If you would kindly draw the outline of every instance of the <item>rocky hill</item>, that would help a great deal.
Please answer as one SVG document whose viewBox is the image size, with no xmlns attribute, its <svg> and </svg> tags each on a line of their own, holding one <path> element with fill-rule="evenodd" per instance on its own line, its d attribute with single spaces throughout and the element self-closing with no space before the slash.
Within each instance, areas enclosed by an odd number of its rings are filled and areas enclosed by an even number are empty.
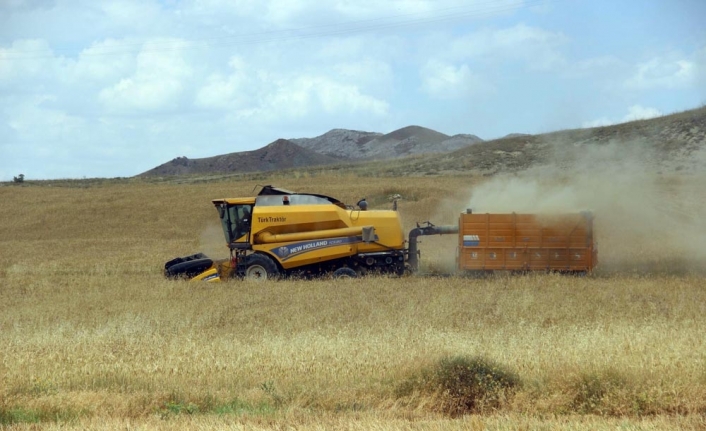
<svg viewBox="0 0 706 431">
<path fill-rule="evenodd" d="M 537 135 L 512 134 L 502 138 L 464 147 L 454 152 L 404 159 L 385 166 L 379 165 L 380 170 L 389 174 L 412 172 L 419 174 L 477 173 L 487 175 L 499 172 L 512 172 L 545 165 L 556 167 L 608 163 L 639 161 L 645 168 L 668 171 L 697 172 L 706 170 L 706 107 L 660 117 L 595 128 L 566 130 Z M 367 169 L 376 169 L 374 165 Z"/>
<path fill-rule="evenodd" d="M 456 135 L 451 137 L 433 130 L 417 126 L 409 126 L 387 134 L 339 129 L 332 130 L 316 138 L 280 139 L 259 150 L 229 154 L 201 159 L 177 158 L 142 174 L 144 176 L 165 176 L 189 174 L 230 173 L 268 171 L 360 162 L 350 165 L 347 169 L 372 171 L 394 175 L 476 173 L 486 175 L 502 172 L 521 171 L 535 166 L 550 165 L 557 167 L 579 163 L 601 163 L 601 158 L 624 159 L 639 158 L 645 167 L 660 170 L 691 171 L 706 170 L 706 106 L 696 109 L 651 119 L 595 128 L 566 130 L 536 135 L 514 133 L 499 139 L 484 141 L 473 135 Z"/>
<path fill-rule="evenodd" d="M 334 129 L 322 135 L 314 138 L 308 138 L 290 139 L 290 141 L 295 143 L 300 146 L 316 152 L 322 154 L 342 159 L 360 159 L 361 150 L 364 145 L 383 135 L 379 133 L 341 129 Z"/>
<path fill-rule="evenodd" d="M 379 133 L 365 132 L 341 129 L 335 129 L 315 138 L 289 139 L 303 147 L 323 154 L 348 160 L 374 160 L 398 158 L 415 154 L 438 153 L 443 153 L 456 150 L 482 141 L 478 136 L 467 134 L 461 134 L 450 137 L 434 130 L 418 126 L 409 126 L 384 135 Z"/>
<path fill-rule="evenodd" d="M 475 135 L 456 135 L 452 137 L 420 126 L 409 126 L 384 135 L 380 136 L 362 145 L 360 149 L 359 159 L 386 159 L 403 157 L 416 154 L 435 153 L 444 153 L 483 141 Z"/>
<path fill-rule="evenodd" d="M 232 153 L 213 157 L 194 159 L 189 159 L 185 157 L 179 157 L 141 174 L 139 176 L 170 176 L 192 174 L 227 173 L 236 172 L 259 172 L 332 164 L 340 162 L 339 159 L 324 155 L 302 147 L 288 140 L 280 139 L 258 150 Z"/>
<path fill-rule="evenodd" d="M 456 135 L 451 137 L 433 130 L 417 126 L 409 126 L 384 135 L 379 133 L 340 129 L 334 129 L 320 136 L 314 138 L 280 139 L 259 150 L 234 153 L 206 158 L 194 159 L 179 157 L 139 175 L 142 176 L 168 176 L 192 174 L 250 172 L 279 170 L 293 168 L 335 164 L 353 161 L 391 159 L 416 154 L 448 152 L 483 141 L 475 135 Z"/>
<path fill-rule="evenodd" d="M 441 152 L 441 150 L 437 151 L 429 151 L 427 150 L 437 148 L 440 143 L 449 137 L 446 135 L 433 130 L 417 126 L 409 126 L 376 138 L 366 143 L 361 149 L 360 158 L 369 159 L 386 159 L 407 156 L 419 152 Z"/>
</svg>

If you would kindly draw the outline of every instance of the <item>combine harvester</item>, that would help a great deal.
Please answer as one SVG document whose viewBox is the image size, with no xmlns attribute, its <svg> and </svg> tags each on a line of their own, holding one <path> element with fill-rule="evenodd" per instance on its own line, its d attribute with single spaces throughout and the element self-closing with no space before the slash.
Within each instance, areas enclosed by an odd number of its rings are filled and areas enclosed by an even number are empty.
<svg viewBox="0 0 706 431">
<path fill-rule="evenodd" d="M 256 197 L 220 199 L 212 201 L 218 212 L 230 255 L 229 259 L 214 260 L 200 253 L 170 260 L 165 264 L 164 273 L 167 277 L 206 281 L 218 281 L 234 278 L 242 278 L 263 280 L 285 276 L 310 277 L 328 275 L 335 277 L 356 277 L 370 273 L 401 275 L 419 270 L 418 237 L 426 235 L 458 234 L 457 269 L 463 273 L 485 273 L 499 270 L 514 271 L 555 271 L 571 273 L 588 273 L 597 264 L 597 253 L 593 239 L 593 216 L 589 213 L 548 216 L 514 214 L 461 214 L 458 225 L 436 226 L 428 222 L 411 230 L 406 243 L 398 211 L 392 210 L 368 210 L 364 199 L 354 208 L 328 196 L 293 192 L 265 185 Z"/>
</svg>

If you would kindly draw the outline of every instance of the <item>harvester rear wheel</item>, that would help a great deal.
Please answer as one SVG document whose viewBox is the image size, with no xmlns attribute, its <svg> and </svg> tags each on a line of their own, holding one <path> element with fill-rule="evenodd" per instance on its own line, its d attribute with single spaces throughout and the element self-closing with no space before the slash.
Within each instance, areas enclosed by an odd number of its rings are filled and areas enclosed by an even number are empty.
<svg viewBox="0 0 706 431">
<path fill-rule="evenodd" d="M 347 267 L 343 267 L 339 268 L 333 272 L 332 276 L 337 279 L 344 278 L 355 278 L 359 277 L 355 270 L 352 269 Z"/>
<path fill-rule="evenodd" d="M 260 254 L 252 254 L 246 257 L 246 263 L 245 278 L 249 280 L 262 281 L 270 279 L 275 279 L 279 277 L 279 271 L 276 264 L 267 256 Z"/>
</svg>

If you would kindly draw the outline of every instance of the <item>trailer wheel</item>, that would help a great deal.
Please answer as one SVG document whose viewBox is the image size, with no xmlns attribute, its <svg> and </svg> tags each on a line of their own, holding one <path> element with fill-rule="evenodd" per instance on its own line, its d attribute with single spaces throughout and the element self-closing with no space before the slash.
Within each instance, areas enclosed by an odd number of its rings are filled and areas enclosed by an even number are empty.
<svg viewBox="0 0 706 431">
<path fill-rule="evenodd" d="M 353 278 L 357 278 L 358 274 L 352 269 L 347 267 L 341 267 L 334 271 L 332 275 L 335 279 L 347 278 L 348 279 Z"/>
<path fill-rule="evenodd" d="M 277 279 L 279 276 L 279 271 L 275 263 L 267 256 L 260 254 L 252 254 L 246 257 L 246 263 L 245 278 L 248 280 L 262 281 L 270 279 Z"/>
</svg>

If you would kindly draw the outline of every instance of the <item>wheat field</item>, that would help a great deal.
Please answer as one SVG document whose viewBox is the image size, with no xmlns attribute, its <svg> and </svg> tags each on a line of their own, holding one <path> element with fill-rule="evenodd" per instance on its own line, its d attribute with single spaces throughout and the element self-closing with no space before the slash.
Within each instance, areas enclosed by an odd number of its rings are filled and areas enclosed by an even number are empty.
<svg viewBox="0 0 706 431">
<path fill-rule="evenodd" d="M 98 182 L 40 183 L 0 188 L 0 427 L 11 429 L 307 429 L 370 430 L 513 429 L 628 430 L 706 429 L 706 280 L 697 263 L 689 262 L 678 247 L 656 249 L 651 234 L 637 247 L 625 247 L 624 227 L 597 220 L 602 268 L 587 278 L 546 274 L 470 278 L 453 274 L 456 237 L 424 237 L 420 245 L 424 277 L 294 280 L 205 284 L 165 280 L 160 273 L 165 260 L 203 250 L 214 258 L 228 255 L 210 199 L 252 195 L 256 185 L 270 183 L 294 190 L 332 195 L 350 204 L 365 196 L 373 208 L 388 208 L 390 194 L 401 193 L 400 212 L 407 231 L 419 220 L 451 225 L 468 205 L 473 190 L 488 181 L 478 177 L 382 178 L 353 175 L 291 173 L 286 175 L 181 182 L 130 180 Z M 513 386 L 489 402 L 479 402 L 461 415 L 444 410 L 450 392 L 433 383 L 441 362 L 450 357 L 481 359 L 513 375 Z M 671 207 L 687 213 L 697 207 L 684 207 L 676 200 Z M 668 191 L 676 183 L 672 179 L 663 184 Z"/>
</svg>

